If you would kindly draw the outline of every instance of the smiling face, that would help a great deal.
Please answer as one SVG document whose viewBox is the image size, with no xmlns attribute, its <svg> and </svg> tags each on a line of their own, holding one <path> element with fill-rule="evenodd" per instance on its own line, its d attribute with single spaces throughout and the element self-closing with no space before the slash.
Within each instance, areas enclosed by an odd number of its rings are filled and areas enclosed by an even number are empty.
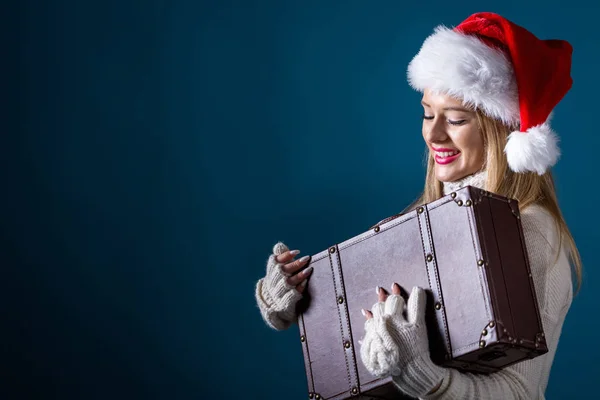
<svg viewBox="0 0 600 400">
<path fill-rule="evenodd" d="M 438 181 L 449 182 L 455 181 L 477 172 L 483 167 L 485 157 L 483 137 L 479 127 L 476 112 L 465 107 L 460 100 L 441 94 L 433 94 L 425 89 L 422 100 L 422 105 L 424 109 L 422 131 L 423 137 L 435 162 L 435 174 Z"/>
</svg>

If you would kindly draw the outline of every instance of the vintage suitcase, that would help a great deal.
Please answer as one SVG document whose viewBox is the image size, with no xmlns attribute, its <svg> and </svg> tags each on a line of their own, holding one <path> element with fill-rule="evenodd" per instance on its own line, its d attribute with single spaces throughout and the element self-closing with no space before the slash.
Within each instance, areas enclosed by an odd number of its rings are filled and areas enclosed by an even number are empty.
<svg viewBox="0 0 600 400">
<path fill-rule="evenodd" d="M 416 284 L 426 289 L 428 295 L 427 322 L 432 359 L 438 365 L 479 373 L 490 373 L 517 362 L 544 354 L 547 350 L 519 216 L 518 202 L 472 187 L 466 187 L 413 211 L 384 220 L 366 232 L 313 255 L 309 264 L 314 267 L 304 297 L 298 305 L 300 338 L 308 383 L 308 397 L 316 399 L 394 399 L 403 398 L 389 378 L 377 379 L 366 370 L 360 358 L 359 340 L 363 337 L 365 319 L 360 310 L 370 308 L 377 300 L 375 286 L 389 287 L 396 281 L 407 294 Z"/>
</svg>

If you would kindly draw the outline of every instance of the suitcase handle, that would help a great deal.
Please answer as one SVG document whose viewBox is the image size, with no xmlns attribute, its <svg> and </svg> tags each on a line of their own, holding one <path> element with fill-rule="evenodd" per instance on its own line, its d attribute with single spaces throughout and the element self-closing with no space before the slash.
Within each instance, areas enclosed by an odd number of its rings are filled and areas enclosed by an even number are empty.
<svg viewBox="0 0 600 400">
<path fill-rule="evenodd" d="M 393 220 L 406 214 L 416 209 L 420 205 L 418 201 L 419 200 L 416 200 L 408 206 L 402 211 L 399 213 L 386 218 L 382 220 L 376 224 L 371 227 L 370 229 L 374 229 L 376 227 Z"/>
<path fill-rule="evenodd" d="M 406 213 L 400 213 L 386 218 L 377 223 L 378 224 L 373 225 L 370 229 L 372 229 L 383 224 L 393 220 L 405 214 Z"/>
</svg>

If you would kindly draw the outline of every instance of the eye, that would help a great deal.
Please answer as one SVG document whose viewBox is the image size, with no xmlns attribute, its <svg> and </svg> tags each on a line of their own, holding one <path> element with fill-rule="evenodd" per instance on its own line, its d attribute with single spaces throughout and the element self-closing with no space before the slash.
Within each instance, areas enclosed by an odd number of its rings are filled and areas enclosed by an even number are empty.
<svg viewBox="0 0 600 400">
<path fill-rule="evenodd" d="M 425 120 L 433 120 L 434 117 L 432 116 L 428 116 L 424 114 L 423 116 L 422 114 L 422 118 Z"/>
<path fill-rule="evenodd" d="M 464 124 L 466 120 L 452 121 L 454 120 L 448 120 L 448 123 L 452 125 L 458 125 L 456 126 Z"/>
</svg>

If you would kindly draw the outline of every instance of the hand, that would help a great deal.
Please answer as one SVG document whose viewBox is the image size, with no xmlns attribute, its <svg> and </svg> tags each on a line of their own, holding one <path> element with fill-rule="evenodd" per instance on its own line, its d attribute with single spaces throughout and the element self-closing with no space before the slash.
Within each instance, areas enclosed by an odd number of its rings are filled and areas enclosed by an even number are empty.
<svg viewBox="0 0 600 400">
<path fill-rule="evenodd" d="M 365 327 L 365 336 L 361 344 L 361 357 L 364 364 L 373 376 L 380 377 L 399 374 L 404 362 L 401 358 L 402 347 L 405 346 L 401 333 L 410 323 L 403 316 L 405 301 L 401 294 L 401 289 L 395 282 L 392 286 L 392 295 L 388 296 L 387 292 L 381 287 L 376 288 L 378 302 L 373 305 L 372 310 L 361 310 L 366 318 Z M 413 302 L 420 299 L 415 295 Z"/>
<path fill-rule="evenodd" d="M 362 310 L 366 318 L 365 327 L 365 335 L 361 345 L 361 358 L 363 363 L 372 375 L 377 377 L 392 376 L 396 384 L 406 393 L 418 397 L 427 393 L 438 385 L 444 375 L 444 370 L 434 364 L 430 358 L 427 331 L 425 320 L 426 292 L 422 289 L 417 287 L 413 288 L 406 305 L 406 317 L 404 316 L 405 302 L 398 284 L 394 283 L 392 287 L 392 294 L 388 295 L 383 288 L 377 288 L 378 302 L 373 305 L 372 311 Z"/>
<path fill-rule="evenodd" d="M 268 260 L 266 275 L 257 282 L 255 292 L 256 300 L 264 320 L 272 327 L 278 330 L 286 329 L 297 319 L 296 310 L 296 304 L 301 298 L 307 284 L 307 279 L 312 273 L 312 266 L 301 270 L 309 260 L 309 255 L 297 260 L 293 259 L 300 251 L 290 251 L 285 244 L 279 242 L 273 247 L 273 251 Z"/>
<path fill-rule="evenodd" d="M 310 256 L 305 256 L 297 260 L 293 259 L 301 252 L 298 250 L 289 251 L 286 245 L 279 243 L 274 246 L 273 255 L 275 263 L 285 277 L 287 285 L 292 286 L 300 293 L 304 292 L 307 282 L 307 278 L 311 275 L 313 268 L 309 267 L 298 273 L 306 264 L 310 260 Z"/>
</svg>

